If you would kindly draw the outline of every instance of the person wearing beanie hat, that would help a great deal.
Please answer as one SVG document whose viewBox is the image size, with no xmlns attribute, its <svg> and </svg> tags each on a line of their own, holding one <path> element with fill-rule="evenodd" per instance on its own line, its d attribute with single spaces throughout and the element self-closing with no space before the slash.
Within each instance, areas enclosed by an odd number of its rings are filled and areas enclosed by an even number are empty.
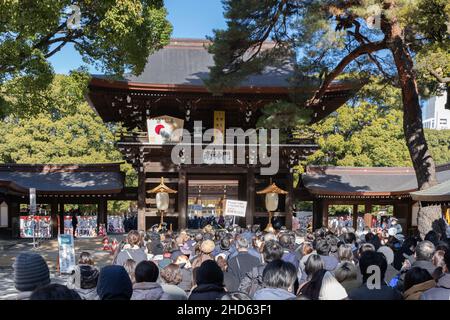
<svg viewBox="0 0 450 320">
<path fill-rule="evenodd" d="M 319 294 L 319 300 L 343 300 L 349 298 L 345 289 L 335 278 L 328 270 L 322 279 L 322 283 L 321 288 Z"/>
<path fill-rule="evenodd" d="M 42 256 L 36 253 L 27 252 L 25 253 L 20 253 L 17 257 L 13 265 L 14 271 L 15 288 L 20 292 L 17 296 L 17 300 L 28 300 L 35 289 L 50 284 L 50 274 L 48 266 Z"/>
<path fill-rule="evenodd" d="M 97 287 L 97 293 L 101 301 L 102 300 L 130 300 L 133 292 L 132 283 L 129 276 L 127 272 L 123 266 L 113 265 L 103 267 L 100 271 Z"/>
<path fill-rule="evenodd" d="M 199 267 L 194 270 L 195 274 L 195 278 L 196 286 L 192 291 L 190 295 L 188 300 L 220 300 L 222 296 L 226 294 L 224 287 L 224 277 L 223 272 L 216 262 L 213 260 L 206 260 Z"/>
</svg>

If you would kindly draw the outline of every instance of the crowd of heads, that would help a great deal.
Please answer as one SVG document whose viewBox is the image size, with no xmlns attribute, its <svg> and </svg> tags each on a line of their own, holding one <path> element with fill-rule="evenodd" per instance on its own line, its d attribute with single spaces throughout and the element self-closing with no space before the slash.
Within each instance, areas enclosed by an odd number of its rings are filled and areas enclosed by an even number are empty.
<svg viewBox="0 0 450 320">
<path fill-rule="evenodd" d="M 388 300 L 411 299 L 448 299 L 450 295 L 450 257 L 449 244 L 446 234 L 430 231 L 423 240 L 419 237 L 387 237 L 367 229 L 361 233 L 348 228 L 339 234 L 323 227 L 313 232 L 305 230 L 290 231 L 284 228 L 273 233 L 262 232 L 257 225 L 250 225 L 245 228 L 237 226 L 226 229 L 218 229 L 208 226 L 201 230 L 182 230 L 178 232 L 138 232 L 133 230 L 128 233 L 114 254 L 112 264 L 98 269 L 95 265 L 95 259 L 87 252 L 81 253 L 76 267 L 65 284 L 51 283 L 49 270 L 43 258 L 35 253 L 20 253 L 15 262 L 15 286 L 19 292 L 18 299 L 35 299 L 140 300 L 251 300 L 272 300 L 276 299 L 305 300 L 383 299 Z"/>
</svg>

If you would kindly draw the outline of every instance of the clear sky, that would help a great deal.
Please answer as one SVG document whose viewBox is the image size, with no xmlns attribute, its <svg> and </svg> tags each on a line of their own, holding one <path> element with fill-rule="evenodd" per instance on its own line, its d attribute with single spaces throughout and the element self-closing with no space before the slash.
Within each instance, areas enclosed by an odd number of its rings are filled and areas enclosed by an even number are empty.
<svg viewBox="0 0 450 320">
<path fill-rule="evenodd" d="M 223 12 L 221 0 L 165 0 L 165 4 L 168 11 L 168 20 L 172 23 L 173 29 L 172 38 L 205 38 L 206 35 L 212 35 L 212 30 L 218 28 L 225 28 L 225 21 L 223 17 Z M 80 55 L 74 50 L 72 45 L 68 45 L 59 52 L 49 59 L 57 73 L 62 73 L 66 74 L 70 71 L 79 67 L 85 65 L 81 59 Z M 101 73 L 92 66 L 88 66 L 91 73 Z"/>
</svg>

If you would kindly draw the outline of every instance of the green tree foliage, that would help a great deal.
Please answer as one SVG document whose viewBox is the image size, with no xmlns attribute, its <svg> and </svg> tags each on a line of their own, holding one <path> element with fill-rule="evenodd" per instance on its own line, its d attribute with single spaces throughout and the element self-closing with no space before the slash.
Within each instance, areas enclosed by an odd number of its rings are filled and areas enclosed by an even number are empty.
<svg viewBox="0 0 450 320">
<path fill-rule="evenodd" d="M 95 64 L 105 72 L 119 76 L 126 72 L 140 74 L 143 70 L 148 56 L 168 43 L 172 29 L 166 18 L 167 13 L 162 0 L 104 0 L 100 1 L 84 0 L 79 1 L 65 0 L 14 1 L 0 1 L 0 116 L 12 112 L 19 114 L 27 114 L 33 111 L 40 110 L 47 105 L 40 92 L 53 82 L 53 70 L 47 59 L 58 53 L 64 46 L 71 44 L 82 56 L 85 62 Z"/>
<path fill-rule="evenodd" d="M 0 163 L 33 163 L 76 164 L 122 162 L 122 155 L 115 146 L 117 131 L 123 130 L 120 124 L 107 127 L 86 102 L 84 96 L 89 78 L 85 72 L 72 72 L 70 76 L 57 75 L 49 87 L 40 93 L 46 102 L 46 108 L 31 118 L 20 118 L 12 116 L 7 116 L 0 126 Z M 126 186 L 137 186 L 137 175 L 129 163 L 123 163 L 120 168 L 126 173 Z M 127 209 L 128 204 L 119 202 L 113 205 L 115 210 Z"/>
<path fill-rule="evenodd" d="M 299 125 L 298 128 L 314 134 L 320 149 L 302 162 L 303 167 L 308 164 L 343 166 L 376 166 L 413 166 L 405 142 L 403 130 L 403 116 L 400 90 L 383 82 L 381 78 L 373 78 L 357 95 L 354 99 L 323 120 L 311 126 Z M 450 163 L 450 130 L 425 130 L 425 132 L 431 153 L 437 164 Z M 301 172 L 304 168 L 299 168 Z"/>
<path fill-rule="evenodd" d="M 211 76 L 207 83 L 211 90 L 216 91 L 235 86 L 252 73 L 262 72 L 269 64 L 280 64 L 285 66 L 293 61 L 286 58 L 289 51 L 296 53 L 295 74 L 292 84 L 293 88 L 309 87 L 309 98 L 293 101 L 292 108 L 309 109 L 320 108 L 324 95 L 332 82 L 350 73 L 357 79 L 366 79 L 374 76 L 383 77 L 384 81 L 400 89 L 404 137 L 420 188 L 424 189 L 436 183 L 435 166 L 429 151 L 422 125 L 418 86 L 426 94 L 437 92 L 448 75 L 450 44 L 449 22 L 450 8 L 447 0 L 367 0 L 355 1 L 291 0 L 246 1 L 238 0 L 223 0 L 227 22 L 227 30 L 216 30 L 209 50 L 214 56 L 215 66 L 211 67 Z M 388 138 L 379 128 L 387 126 L 395 119 L 399 119 L 400 114 L 393 111 L 387 116 L 390 120 L 381 120 L 377 127 L 368 128 L 352 138 L 356 148 L 374 148 L 376 144 L 367 140 L 369 133 L 379 140 Z M 371 163 L 370 158 L 364 159 L 349 155 L 345 163 Z M 336 136 L 336 153 L 345 152 L 341 137 Z M 397 154 L 386 154 L 386 163 L 397 162 Z M 374 111 L 367 106 L 357 106 L 362 110 L 366 108 L 370 119 Z M 263 44 L 268 40 L 274 41 L 271 46 Z M 365 146 L 360 142 L 361 138 L 369 144 Z M 378 149 L 371 152 L 382 152 Z"/>
</svg>

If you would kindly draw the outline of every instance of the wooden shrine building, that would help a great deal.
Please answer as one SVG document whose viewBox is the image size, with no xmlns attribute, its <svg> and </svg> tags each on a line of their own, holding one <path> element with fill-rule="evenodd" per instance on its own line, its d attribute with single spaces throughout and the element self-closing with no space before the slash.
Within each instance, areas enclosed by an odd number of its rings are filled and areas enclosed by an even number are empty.
<svg viewBox="0 0 450 320">
<path fill-rule="evenodd" d="M 170 119 L 191 133 L 202 135 L 207 129 L 214 128 L 222 131 L 229 128 L 240 128 L 244 130 L 255 128 L 258 118 L 262 115 L 261 108 L 270 103 L 281 100 L 291 100 L 289 80 L 293 73 L 292 64 L 282 68 L 269 68 L 261 74 L 250 76 L 236 88 L 227 90 L 220 95 L 209 92 L 202 81 L 208 77 L 209 67 L 213 65 L 213 57 L 205 50 L 206 40 L 174 39 L 169 45 L 149 57 L 144 72 L 138 76 L 129 76 L 119 80 L 112 80 L 105 76 L 93 76 L 89 84 L 88 101 L 104 122 L 121 122 L 131 133 L 122 135 L 117 145 L 126 158 L 138 172 L 138 199 L 139 229 L 146 229 L 159 221 L 154 196 L 146 192 L 158 184 L 162 176 L 169 187 L 177 191 L 171 198 L 171 202 L 165 220 L 177 229 L 189 227 L 189 217 L 200 207 L 204 210 L 210 208 L 216 215 L 220 210 L 220 200 L 227 199 L 247 200 L 246 216 L 239 221 L 240 225 L 258 223 L 264 227 L 267 217 L 263 197 L 255 195 L 257 191 L 267 186 L 271 180 L 290 193 L 282 197 L 275 216 L 279 217 L 287 227 L 291 228 L 293 196 L 292 168 L 299 160 L 318 148 L 313 139 L 298 139 L 279 144 L 280 156 L 280 166 L 277 174 L 269 176 L 261 174 L 262 165 L 248 161 L 244 164 L 236 164 L 237 152 L 210 155 L 214 164 L 204 162 L 200 164 L 184 163 L 174 163 L 170 155 L 175 144 L 160 140 L 164 127 Z M 323 103 L 313 111 L 313 122 L 320 120 L 334 111 L 349 99 L 363 84 L 348 82 L 337 82 L 332 84 L 323 99 Z M 194 121 L 202 121 L 201 132 L 194 132 Z M 246 159 L 252 157 L 246 148 Z M 187 144 L 186 148 L 195 148 L 194 144 Z M 149 128 L 156 121 L 159 125 Z M 215 161 L 226 158 L 231 161 Z M 208 144 L 201 142 L 202 149 Z"/>
<path fill-rule="evenodd" d="M 120 171 L 120 163 L 107 163 L 105 164 L 56 165 L 32 164 L 0 164 L 0 186 L 1 224 L 0 229 L 3 236 L 19 237 L 19 226 L 20 206 L 30 204 L 29 196 L 30 188 L 36 189 L 36 204 L 45 205 L 48 209 L 45 215 L 50 215 L 52 234 L 54 238 L 58 233 L 58 227 L 60 232 L 64 233 L 63 217 L 65 204 L 97 204 L 97 226 L 107 222 L 107 201 L 112 200 L 136 200 L 136 189 L 124 187 L 124 173 Z"/>
<path fill-rule="evenodd" d="M 450 180 L 450 164 L 436 166 L 437 179 L 441 183 L 438 187 L 416 193 L 418 187 L 414 169 L 406 167 L 343 167 L 321 166 L 308 166 L 305 173 L 301 177 L 300 183 L 295 190 L 295 198 L 304 201 L 313 201 L 313 229 L 328 225 L 328 219 L 329 205 L 353 205 L 353 225 L 356 225 L 358 214 L 358 205 L 364 205 L 364 213 L 372 213 L 375 205 L 382 206 L 393 205 L 393 213 L 406 232 L 416 228 L 417 224 L 418 200 L 446 200 L 444 188 Z"/>
</svg>

